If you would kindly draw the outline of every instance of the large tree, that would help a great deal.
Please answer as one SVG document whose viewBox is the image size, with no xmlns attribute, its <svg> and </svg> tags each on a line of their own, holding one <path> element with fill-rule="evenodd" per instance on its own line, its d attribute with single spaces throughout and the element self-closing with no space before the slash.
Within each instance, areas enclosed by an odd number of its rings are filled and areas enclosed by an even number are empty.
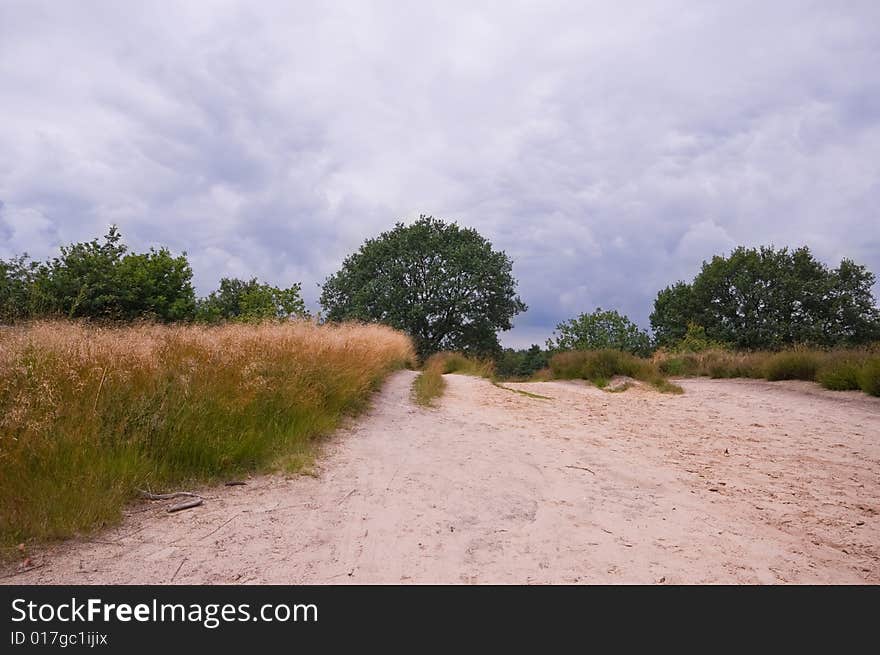
<svg viewBox="0 0 880 655">
<path fill-rule="evenodd" d="M 411 225 L 397 224 L 393 229 L 365 242 L 358 251 L 347 258 L 339 271 L 325 281 L 320 301 L 328 320 L 353 319 L 382 322 L 407 332 L 412 336 L 422 356 L 443 350 L 460 350 L 481 355 L 495 355 L 501 351 L 496 332 L 512 328 L 511 318 L 527 308 L 516 294 L 516 282 L 512 275 L 512 262 L 504 252 L 493 250 L 491 243 L 474 230 L 424 215 Z"/>
<path fill-rule="evenodd" d="M 800 343 L 820 346 L 853 345 L 880 338 L 880 316 L 871 291 L 875 276 L 864 267 L 844 259 L 838 268 L 830 269 L 815 258 L 806 246 L 793 250 L 766 247 L 748 249 L 740 246 L 727 257 L 717 256 L 705 263 L 692 283 L 679 282 L 659 292 L 650 319 L 657 341 L 662 345 L 673 345 L 684 336 L 690 322 L 704 327 L 708 338 L 742 348 L 778 348 Z"/>
</svg>

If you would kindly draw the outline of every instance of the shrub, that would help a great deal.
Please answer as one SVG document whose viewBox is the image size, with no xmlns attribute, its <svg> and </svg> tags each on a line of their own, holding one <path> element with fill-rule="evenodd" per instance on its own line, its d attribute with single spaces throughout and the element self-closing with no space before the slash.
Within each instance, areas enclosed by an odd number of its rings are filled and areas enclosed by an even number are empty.
<svg viewBox="0 0 880 655">
<path fill-rule="evenodd" d="M 796 379 L 814 381 L 831 390 L 865 390 L 864 380 L 867 375 L 869 388 L 872 372 L 863 372 L 870 361 L 879 361 L 877 344 L 857 349 L 840 349 L 828 352 L 817 350 L 792 350 L 774 353 L 765 351 L 749 352 L 738 352 L 716 349 L 697 353 L 683 354 L 661 349 L 655 353 L 653 360 L 659 373 L 667 375 L 707 375 L 712 378 L 754 378 L 772 380 L 785 380 Z"/>
<path fill-rule="evenodd" d="M 861 363 L 853 359 L 836 358 L 828 362 L 821 367 L 817 373 L 816 380 L 826 389 L 841 391 L 848 390 L 856 390 L 860 389 L 860 374 L 862 367 Z"/>
<path fill-rule="evenodd" d="M 859 377 L 860 387 L 864 392 L 874 396 L 880 396 L 880 358 L 876 357 L 872 357 L 865 362 L 861 370 Z"/>
<path fill-rule="evenodd" d="M 661 359 L 658 364 L 658 368 L 662 374 L 673 376 L 688 376 L 699 375 L 701 367 L 698 358 L 692 355 L 675 356 L 668 359 Z"/>
<path fill-rule="evenodd" d="M 641 359 L 633 355 L 616 350 L 573 351 L 558 353 L 551 358 L 550 367 L 554 377 L 558 379 L 582 379 L 589 380 L 601 388 L 605 386 L 611 378 L 617 375 L 623 375 L 644 381 L 664 392 L 680 392 L 681 388 L 666 381 L 661 372 L 648 360 Z"/>
<path fill-rule="evenodd" d="M 442 374 L 458 373 L 468 375 L 474 375 L 480 377 L 491 377 L 493 373 L 493 364 L 491 360 L 485 360 L 475 359 L 458 352 L 443 352 L 435 354 L 428 358 L 424 367 L 426 370 L 434 367 L 438 367 L 442 370 Z"/>
<path fill-rule="evenodd" d="M 814 381 L 823 359 L 820 354 L 814 352 L 798 351 L 792 351 L 778 353 L 770 356 L 765 365 L 765 378 L 772 381 L 785 380 L 801 380 Z"/>
<path fill-rule="evenodd" d="M 559 353 L 551 358 L 550 365 L 555 377 L 562 379 L 584 379 L 596 382 L 606 381 L 615 375 L 627 375 L 631 377 L 637 377 L 642 365 L 637 358 L 621 351 L 606 349 L 607 350 L 573 351 Z"/>
</svg>

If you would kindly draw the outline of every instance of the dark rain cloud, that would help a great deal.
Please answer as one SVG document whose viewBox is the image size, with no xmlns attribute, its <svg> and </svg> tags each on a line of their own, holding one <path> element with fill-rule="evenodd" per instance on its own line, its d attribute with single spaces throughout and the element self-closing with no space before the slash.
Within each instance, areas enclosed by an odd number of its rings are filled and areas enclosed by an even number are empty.
<svg viewBox="0 0 880 655">
<path fill-rule="evenodd" d="M 558 321 L 599 306 L 620 309 L 645 326 L 657 289 L 696 272 L 702 260 L 740 244 L 810 245 L 828 264 L 849 256 L 880 272 L 876 207 L 880 204 L 880 80 L 869 72 L 880 69 L 880 5 L 871 0 L 832 4 L 795 2 L 512 3 L 211 3 L 27 2 L 0 4 L 0 153 L 0 258 L 25 250 L 42 258 L 63 243 L 96 237 L 115 221 L 135 248 L 162 245 L 189 252 L 200 293 L 212 290 L 221 275 L 258 276 L 281 285 L 300 280 L 313 306 L 321 283 L 365 238 L 425 212 L 474 226 L 513 257 L 522 296 L 531 309 L 503 339 L 512 346 L 544 341 Z"/>
</svg>

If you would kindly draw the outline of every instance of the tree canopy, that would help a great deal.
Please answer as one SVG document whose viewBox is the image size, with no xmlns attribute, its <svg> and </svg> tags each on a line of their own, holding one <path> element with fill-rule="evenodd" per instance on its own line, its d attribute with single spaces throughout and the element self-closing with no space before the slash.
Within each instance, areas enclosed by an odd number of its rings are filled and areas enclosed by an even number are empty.
<svg viewBox="0 0 880 655">
<path fill-rule="evenodd" d="M 62 316 L 70 318 L 96 318 L 114 320 L 130 320 L 136 318 L 151 318 L 162 321 L 176 321 L 191 318 L 195 307 L 195 293 L 191 283 L 192 271 L 185 254 L 174 256 L 165 248 L 151 250 L 145 254 L 129 253 L 120 233 L 114 225 L 104 237 L 102 242 L 97 239 L 60 247 L 60 255 L 44 263 L 31 261 L 26 255 L 0 262 L 0 320 L 11 321 L 42 316 Z"/>
<path fill-rule="evenodd" d="M 565 322 L 558 324 L 553 337 L 547 341 L 547 349 L 556 351 L 610 349 L 619 350 L 643 356 L 650 354 L 651 344 L 649 335 L 628 318 L 614 310 L 604 310 L 597 308 L 594 312 L 582 314 Z"/>
<path fill-rule="evenodd" d="M 297 283 L 286 289 L 259 282 L 255 277 L 247 281 L 233 278 L 222 278 L 218 290 L 198 302 L 196 318 L 201 321 L 214 322 L 222 320 L 254 321 L 277 318 L 304 317 L 308 315 L 301 294 L 301 284 Z"/>
<path fill-rule="evenodd" d="M 657 343 L 671 347 L 684 337 L 690 323 L 702 326 L 707 337 L 739 348 L 778 348 L 799 344 L 822 346 L 855 345 L 880 338 L 880 316 L 871 291 L 875 278 L 865 267 L 845 258 L 837 268 L 831 269 L 816 259 L 806 246 L 793 250 L 768 247 L 750 248 L 738 247 L 728 257 L 716 256 L 704 265 L 691 284 L 681 281 L 658 292 L 650 319 Z"/>
<path fill-rule="evenodd" d="M 491 244 L 475 230 L 424 215 L 411 225 L 397 223 L 393 229 L 365 242 L 358 251 L 345 259 L 341 269 L 324 282 L 320 301 L 328 320 L 355 319 L 382 322 L 411 334 L 422 357 L 443 350 L 458 350 L 481 355 L 495 355 L 501 351 L 496 332 L 512 328 L 511 319 L 518 313 L 526 310 L 526 306 L 516 294 L 516 282 L 512 275 L 512 262 L 504 252 L 494 250 Z"/>
<path fill-rule="evenodd" d="M 299 283 L 285 289 L 259 282 L 256 278 L 247 281 L 223 277 L 217 291 L 198 301 L 191 281 L 193 274 L 185 253 L 175 256 L 166 248 L 152 249 L 144 253 L 129 252 L 118 229 L 113 225 L 102 239 L 62 246 L 58 256 L 42 263 L 31 260 L 26 254 L 6 260 L 0 260 L 0 323 L 44 317 L 60 317 L 123 321 L 146 319 L 168 322 L 198 320 L 212 322 L 227 320 L 258 320 L 307 315 Z"/>
<path fill-rule="evenodd" d="M 505 378 L 514 377 L 528 378 L 538 371 L 548 366 L 550 354 L 538 345 L 534 344 L 527 349 L 519 349 L 505 348 L 495 361 L 495 372 L 500 376 Z"/>
</svg>

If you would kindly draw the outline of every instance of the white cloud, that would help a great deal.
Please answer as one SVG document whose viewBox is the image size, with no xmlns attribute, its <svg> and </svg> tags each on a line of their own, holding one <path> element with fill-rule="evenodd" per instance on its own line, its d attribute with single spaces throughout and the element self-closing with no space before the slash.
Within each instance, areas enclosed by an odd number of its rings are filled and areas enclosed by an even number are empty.
<svg viewBox="0 0 880 655">
<path fill-rule="evenodd" d="M 534 341 L 561 320 L 599 305 L 621 309 L 645 326 L 655 291 L 696 270 L 703 259 L 738 244 L 809 245 L 829 263 L 848 255 L 880 273 L 880 239 L 875 235 L 880 193 L 880 81 L 864 72 L 880 68 L 880 5 L 870 0 L 837 5 L 750 1 L 717 5 L 697 2 L 489 4 L 323 3 L 176 3 L 172 6 L 100 2 L 73 5 L 28 0 L 0 5 L 0 70 L 4 119 L 0 124 L 1 257 L 25 249 L 42 257 L 63 241 L 93 238 L 117 221 L 133 247 L 161 244 L 190 252 L 200 292 L 208 292 L 222 275 L 258 275 L 283 285 L 301 278 L 308 300 L 317 299 L 317 285 L 364 239 L 422 211 L 472 225 L 513 256 L 524 299 L 531 307 L 508 342 Z"/>
</svg>

